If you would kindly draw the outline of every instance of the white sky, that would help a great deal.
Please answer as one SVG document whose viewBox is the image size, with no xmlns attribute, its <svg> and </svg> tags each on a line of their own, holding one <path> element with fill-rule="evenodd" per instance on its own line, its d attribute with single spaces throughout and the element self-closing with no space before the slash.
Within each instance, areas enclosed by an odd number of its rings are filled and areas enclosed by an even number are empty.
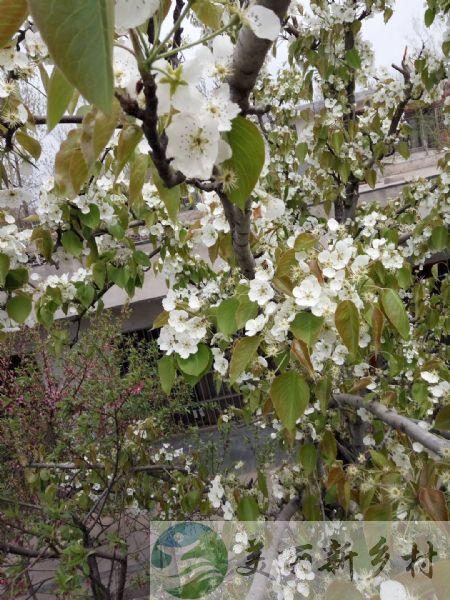
<svg viewBox="0 0 450 600">
<path fill-rule="evenodd" d="M 375 53 L 375 58 L 377 66 L 389 66 L 393 62 L 398 64 L 401 60 L 405 47 L 410 46 L 412 41 L 417 35 L 415 31 L 415 25 L 421 33 L 425 28 L 423 23 L 424 7 L 424 0 L 397 0 L 394 7 L 394 13 L 390 21 L 385 25 L 381 14 L 365 21 L 362 32 L 364 37 L 372 43 Z"/>
<path fill-rule="evenodd" d="M 423 40 L 426 45 L 432 44 L 433 48 L 439 47 L 443 32 L 437 29 L 435 24 L 428 30 L 424 23 L 424 16 L 426 5 L 425 0 L 396 0 L 394 7 L 394 14 L 386 25 L 381 14 L 363 21 L 362 35 L 364 39 L 372 44 L 375 57 L 375 67 L 380 68 L 385 67 L 394 74 L 391 67 L 392 63 L 400 64 L 406 47 L 407 47 L 410 55 L 419 49 Z M 276 58 L 271 60 L 268 66 L 270 72 L 275 73 L 286 60 L 287 50 L 285 43 L 278 45 Z M 308 6 L 308 0 L 302 0 L 304 5 Z"/>
</svg>

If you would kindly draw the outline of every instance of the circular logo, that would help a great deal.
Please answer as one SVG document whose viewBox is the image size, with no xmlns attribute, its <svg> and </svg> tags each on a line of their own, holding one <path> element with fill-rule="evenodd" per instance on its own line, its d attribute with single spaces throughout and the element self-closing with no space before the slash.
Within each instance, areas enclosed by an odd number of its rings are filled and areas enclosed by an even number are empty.
<svg viewBox="0 0 450 600">
<path fill-rule="evenodd" d="M 159 536 L 153 548 L 151 556 L 151 566 L 159 575 L 159 579 L 165 591 L 176 598 L 191 599 L 202 598 L 217 588 L 223 581 L 227 572 L 228 564 L 228 554 L 226 546 L 220 536 L 209 527 L 201 523 L 191 522 L 184 522 L 172 526 Z"/>
</svg>

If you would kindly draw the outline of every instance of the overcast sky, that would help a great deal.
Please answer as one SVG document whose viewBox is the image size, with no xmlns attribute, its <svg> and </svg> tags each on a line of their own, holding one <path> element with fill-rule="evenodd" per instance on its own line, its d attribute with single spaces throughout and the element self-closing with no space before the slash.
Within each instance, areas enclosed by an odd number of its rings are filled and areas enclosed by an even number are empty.
<svg viewBox="0 0 450 600">
<path fill-rule="evenodd" d="M 433 37 L 433 46 L 437 46 L 436 40 L 441 38 L 442 33 L 433 32 L 434 26 L 428 31 L 424 23 L 425 0 L 396 0 L 394 7 L 394 14 L 386 25 L 381 14 L 363 21 L 363 38 L 372 43 L 375 56 L 375 66 L 380 67 L 390 67 L 392 63 L 400 64 L 406 45 L 411 51 L 420 47 L 421 43 L 420 39 L 431 40 Z M 277 56 L 269 65 L 269 70 L 274 74 L 286 60 L 287 49 L 285 45 L 279 45 Z M 308 5 L 308 0 L 303 0 L 304 4 Z"/>
<path fill-rule="evenodd" d="M 418 35 L 415 32 L 415 27 L 419 26 L 419 31 L 423 31 L 425 27 L 423 24 L 424 6 L 424 0 L 397 0 L 394 9 L 394 13 L 390 21 L 385 26 L 382 15 L 366 20 L 363 27 L 363 34 L 366 39 L 370 40 L 373 45 L 375 52 L 376 64 L 379 66 L 388 66 L 393 62 L 400 63 L 406 45 L 411 45 L 411 41 Z"/>
</svg>

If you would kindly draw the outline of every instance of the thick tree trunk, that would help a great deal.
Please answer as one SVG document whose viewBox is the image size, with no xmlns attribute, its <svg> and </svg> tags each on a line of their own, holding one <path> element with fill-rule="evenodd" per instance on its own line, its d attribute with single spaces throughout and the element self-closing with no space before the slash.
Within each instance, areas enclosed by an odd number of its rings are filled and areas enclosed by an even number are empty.
<svg viewBox="0 0 450 600">
<path fill-rule="evenodd" d="M 272 45 L 271 41 L 256 37 L 252 30 L 248 26 L 243 26 L 240 30 L 233 57 L 233 70 L 231 75 L 228 79 L 232 100 L 238 104 L 245 111 L 249 105 L 249 96 L 255 84 L 260 71 L 264 63 L 267 53 Z M 274 11 L 281 20 L 284 17 L 289 6 L 291 0 L 260 0 L 255 3 Z"/>
</svg>

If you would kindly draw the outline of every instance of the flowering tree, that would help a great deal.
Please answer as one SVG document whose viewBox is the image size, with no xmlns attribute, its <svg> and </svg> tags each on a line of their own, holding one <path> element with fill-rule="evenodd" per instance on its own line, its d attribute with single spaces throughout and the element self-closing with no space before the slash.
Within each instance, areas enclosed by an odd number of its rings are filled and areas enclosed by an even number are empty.
<svg viewBox="0 0 450 600">
<path fill-rule="evenodd" d="M 212 368 L 218 383 L 225 382 L 245 396 L 244 409 L 222 415 L 222 424 L 240 418 L 274 428 L 273 438 L 287 451 L 287 460 L 268 474 L 262 464 L 257 486 L 248 491 L 231 474 L 179 468 L 169 503 L 162 487 L 154 484 L 154 505 L 161 517 L 187 517 L 198 512 L 245 520 L 276 514 L 282 504 L 284 519 L 300 511 L 305 519 L 448 519 L 449 406 L 450 375 L 442 356 L 450 322 L 446 313 L 450 281 L 434 255 L 448 251 L 449 150 L 442 152 L 440 176 L 433 180 L 415 180 L 385 207 L 359 203 L 361 186 L 374 187 L 388 157 L 409 155 L 406 109 L 443 103 L 448 116 L 449 0 L 429 0 L 424 23 L 446 18 L 447 30 L 440 57 L 424 49 L 398 58 L 389 73 L 375 73 L 371 49 L 361 34 L 362 23 L 380 12 L 388 22 L 396 6 L 392 0 L 313 0 L 309 3 L 267 0 L 251 3 L 228 0 L 196 0 L 183 2 L 84 0 L 65 2 L 1 0 L 0 61 L 2 67 L 0 128 L 4 161 L 13 156 L 32 166 L 42 151 L 33 131 L 74 123 L 56 154 L 53 179 L 43 182 L 34 215 L 23 222 L 14 213 L 23 191 L 7 187 L 1 191 L 0 316 L 3 335 L 22 327 L 51 328 L 58 310 L 79 316 L 101 307 L 103 295 L 115 284 L 132 296 L 150 268 L 166 277 L 169 289 L 155 327 L 161 328 L 159 374 L 164 391 L 169 394 L 178 372 L 193 384 Z M 21 96 L 28 84 L 36 86 L 47 96 L 47 115 L 31 114 Z M 274 76 L 264 68 L 271 48 L 288 56 Z M 194 204 L 199 218 L 189 223 L 179 215 L 181 201 Z M 61 268 L 45 278 L 36 272 L 36 261 Z M 299 109 L 299 103 L 314 101 L 321 94 L 317 110 Z M 150 241 L 153 250 L 146 254 L 136 246 L 139 239 Z M 362 104 L 357 101 L 357 87 L 369 90 Z M 65 266 L 78 260 L 78 270 Z"/>
</svg>

